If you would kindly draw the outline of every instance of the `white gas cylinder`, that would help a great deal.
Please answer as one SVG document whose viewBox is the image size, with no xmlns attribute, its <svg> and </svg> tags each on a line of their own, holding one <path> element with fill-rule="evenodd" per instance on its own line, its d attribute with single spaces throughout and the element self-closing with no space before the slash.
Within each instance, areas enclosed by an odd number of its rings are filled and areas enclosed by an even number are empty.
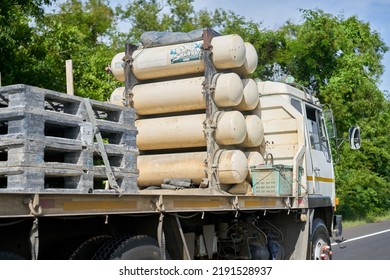
<svg viewBox="0 0 390 280">
<path fill-rule="evenodd" d="M 140 119 L 135 122 L 138 131 L 137 140 L 137 147 L 141 150 L 154 150 L 180 148 L 201 147 L 206 146 L 206 138 L 203 132 L 204 128 L 203 124 L 206 118 L 206 114 L 198 114 L 194 115 L 190 115 L 167 117 L 144 119 Z M 243 142 L 247 134 L 246 124 L 244 116 L 239 111 L 231 111 L 227 112 L 221 112 L 217 120 L 217 127 L 215 133 L 216 142 L 221 145 L 226 145 L 239 144 Z"/>
<path fill-rule="evenodd" d="M 206 104 L 202 86 L 204 79 L 203 77 L 190 78 L 166 81 L 135 85 L 132 90 L 134 107 L 138 115 L 146 115 L 179 112 L 205 109 Z M 213 98 L 218 107 L 230 107 L 238 105 L 242 101 L 244 92 L 243 87 L 243 83 L 237 74 L 233 73 L 225 73 L 219 75 L 216 82 L 216 86 Z M 124 86 L 114 90 L 110 98 L 111 103 L 119 105 L 123 105 L 123 98 Z"/>
<path fill-rule="evenodd" d="M 263 156 L 258 152 L 252 151 L 250 152 L 245 152 L 246 157 L 247 155 L 248 165 L 248 173 L 247 180 L 250 182 L 252 182 L 251 173 L 251 167 L 260 166 L 258 165 L 263 165 L 265 162 Z"/>
<path fill-rule="evenodd" d="M 258 87 L 256 82 L 252 79 L 244 79 L 242 80 L 243 86 L 243 97 L 239 105 L 232 107 L 235 109 L 241 111 L 248 111 L 253 110 L 257 107 L 260 102 Z"/>
<path fill-rule="evenodd" d="M 262 142 L 264 137 L 264 129 L 262 121 L 257 115 L 247 115 L 249 116 L 245 116 L 246 128 L 247 129 L 246 134 L 245 140 L 240 144 L 240 146 L 245 147 L 255 147 L 259 146 Z"/>
<path fill-rule="evenodd" d="M 251 74 L 256 70 L 258 63 L 258 55 L 256 50 L 252 44 L 248 42 L 245 42 L 245 46 L 246 50 L 245 60 L 242 66 L 238 68 L 232 70 L 236 73 L 243 76 Z"/>
<path fill-rule="evenodd" d="M 207 178 L 206 167 L 207 152 L 196 152 L 192 153 L 165 154 L 151 155 L 142 155 L 137 158 L 137 166 L 139 170 L 138 185 L 141 187 L 153 186 L 158 186 L 162 183 L 164 178 L 191 178 L 195 184 L 199 184 L 203 178 Z M 239 150 L 225 150 L 218 156 L 218 173 L 221 184 L 234 184 L 243 182 L 247 176 L 248 172 L 248 162 L 244 153 Z"/>
<path fill-rule="evenodd" d="M 167 77 L 202 73 L 204 69 L 203 53 L 202 48 L 203 41 L 198 41 L 194 42 L 184 43 L 158 47 L 148 48 L 136 50 L 133 54 L 133 63 L 132 67 L 135 77 L 140 80 L 155 79 Z M 240 67 L 244 64 L 246 49 L 244 41 L 239 35 L 231 34 L 232 35 L 219 36 L 212 38 L 212 62 L 217 69 L 227 69 Z M 114 56 L 111 63 L 111 70 L 116 79 L 123 82 L 125 79 L 124 77 L 123 58 L 126 53 L 122 52 Z"/>
</svg>

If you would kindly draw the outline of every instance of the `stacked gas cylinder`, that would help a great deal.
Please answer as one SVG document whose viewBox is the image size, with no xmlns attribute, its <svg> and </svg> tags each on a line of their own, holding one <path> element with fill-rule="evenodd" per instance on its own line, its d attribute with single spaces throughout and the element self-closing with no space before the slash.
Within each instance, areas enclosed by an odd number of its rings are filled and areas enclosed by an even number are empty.
<svg viewBox="0 0 390 280">
<path fill-rule="evenodd" d="M 254 80 L 245 77 L 254 72 L 257 66 L 258 58 L 255 48 L 237 35 L 212 36 L 211 43 L 212 79 L 206 79 L 205 74 L 208 66 L 205 62 L 203 43 L 204 31 L 198 40 L 178 41 L 174 40 L 162 43 L 149 43 L 133 52 L 131 70 L 137 81 L 131 88 L 133 105 L 137 115 L 136 126 L 138 130 L 137 145 L 140 152 L 137 162 L 139 172 L 138 185 L 141 189 L 152 186 L 161 186 L 167 178 L 191 180 L 191 186 L 197 186 L 209 176 L 208 163 L 212 162 L 215 170 L 218 185 L 230 187 L 246 181 L 250 182 L 250 167 L 265 162 L 259 150 L 264 138 L 263 126 L 260 117 L 260 105 L 257 84 Z M 119 53 L 112 60 L 111 69 L 115 77 L 120 81 L 124 81 L 123 60 L 125 53 Z M 124 86 L 113 91 L 110 99 L 111 103 L 122 105 L 124 97 Z M 206 132 L 209 128 L 214 147 L 211 154 Z M 206 104 L 207 93 L 211 95 L 213 107 Z M 159 32 L 155 41 L 165 35 Z M 212 125 L 207 126 L 207 119 Z"/>
</svg>

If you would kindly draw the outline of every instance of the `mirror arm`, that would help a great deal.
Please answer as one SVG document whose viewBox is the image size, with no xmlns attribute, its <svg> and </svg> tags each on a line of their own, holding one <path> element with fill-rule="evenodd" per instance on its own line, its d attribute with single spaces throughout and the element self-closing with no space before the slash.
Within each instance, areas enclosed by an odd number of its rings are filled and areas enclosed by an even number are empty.
<svg viewBox="0 0 390 280">
<path fill-rule="evenodd" d="M 337 146 L 337 150 L 340 149 L 340 148 L 342 145 L 347 139 L 348 138 L 337 138 L 337 142 L 339 143 Z M 341 143 L 340 141 L 341 139 Z"/>
</svg>

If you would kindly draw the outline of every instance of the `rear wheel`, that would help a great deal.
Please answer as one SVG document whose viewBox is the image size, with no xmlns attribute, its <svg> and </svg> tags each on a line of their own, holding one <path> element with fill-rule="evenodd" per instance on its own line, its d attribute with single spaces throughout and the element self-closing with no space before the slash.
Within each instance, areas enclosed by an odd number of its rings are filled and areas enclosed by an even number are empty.
<svg viewBox="0 0 390 280">
<path fill-rule="evenodd" d="M 126 240 L 119 245 L 113 252 L 110 257 L 110 259 L 131 260 L 159 260 L 163 259 L 161 250 L 156 240 L 148 236 L 144 235 L 137 236 L 131 237 Z"/>
<path fill-rule="evenodd" d="M 112 236 L 108 236 L 104 235 L 102 236 L 95 236 L 82 242 L 73 252 L 69 257 L 70 260 L 90 260 L 94 255 L 96 251 L 104 242 L 108 240 Z"/>
<path fill-rule="evenodd" d="M 325 225 L 321 219 L 315 219 L 313 222 L 311 242 L 311 259 L 316 260 L 329 260 L 333 257 L 332 256 L 331 246 L 329 233 Z"/>
<path fill-rule="evenodd" d="M 112 254 L 124 240 L 128 239 L 131 236 L 125 235 L 123 236 L 119 236 L 111 238 L 104 242 L 97 250 L 92 258 L 94 260 L 109 260 Z"/>
<path fill-rule="evenodd" d="M 146 235 L 140 235 L 138 236 L 122 236 L 110 239 L 99 248 L 95 255 L 93 259 L 108 260 L 162 260 L 163 258 L 161 250 L 157 241 L 154 239 Z"/>
</svg>

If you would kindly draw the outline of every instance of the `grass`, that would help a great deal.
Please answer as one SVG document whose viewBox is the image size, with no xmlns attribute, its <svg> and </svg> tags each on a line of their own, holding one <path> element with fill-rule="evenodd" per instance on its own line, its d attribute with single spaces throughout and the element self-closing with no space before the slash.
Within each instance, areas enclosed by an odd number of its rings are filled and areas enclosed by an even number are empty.
<svg viewBox="0 0 390 280">
<path fill-rule="evenodd" d="M 346 228 L 352 227 L 364 224 L 371 223 L 381 222 L 383 221 L 390 220 L 390 211 L 388 211 L 385 215 L 374 217 L 368 217 L 364 219 L 352 220 L 343 220 L 343 227 Z"/>
</svg>

